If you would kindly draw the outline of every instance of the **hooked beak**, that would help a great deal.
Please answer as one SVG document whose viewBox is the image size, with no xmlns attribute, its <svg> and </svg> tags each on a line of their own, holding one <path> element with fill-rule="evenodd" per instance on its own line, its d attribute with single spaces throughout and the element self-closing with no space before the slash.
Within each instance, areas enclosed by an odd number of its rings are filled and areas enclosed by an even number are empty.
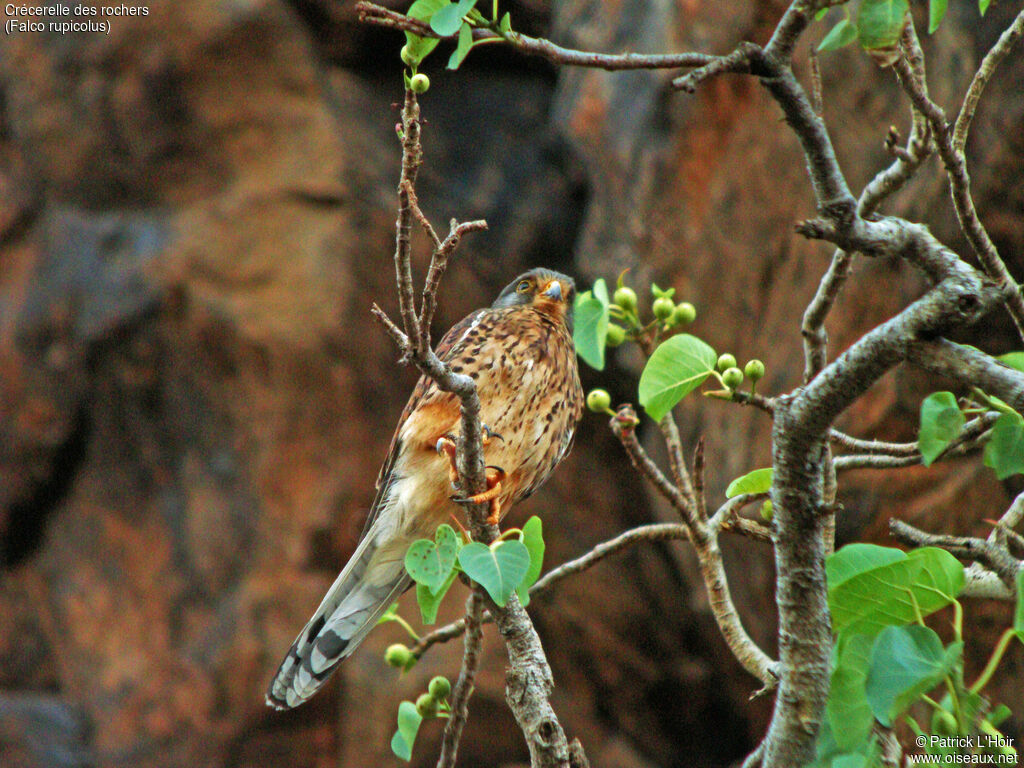
<svg viewBox="0 0 1024 768">
<path fill-rule="evenodd" d="M 557 301 L 562 299 L 562 287 L 560 282 L 556 279 L 551 281 L 551 283 L 547 286 L 543 292 L 543 295 Z"/>
</svg>

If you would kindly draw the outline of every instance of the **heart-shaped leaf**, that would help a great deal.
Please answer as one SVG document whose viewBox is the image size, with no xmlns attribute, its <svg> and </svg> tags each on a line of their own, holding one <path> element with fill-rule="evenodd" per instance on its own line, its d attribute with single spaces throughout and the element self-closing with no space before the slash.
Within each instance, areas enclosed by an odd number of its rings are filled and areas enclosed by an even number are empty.
<svg viewBox="0 0 1024 768">
<path fill-rule="evenodd" d="M 965 422 L 965 418 L 959 407 L 955 396 L 950 392 L 936 392 L 929 395 L 922 403 L 920 413 L 920 423 L 918 441 L 923 464 L 928 467 L 959 434 Z"/>
<path fill-rule="evenodd" d="M 422 716 L 417 712 L 415 704 L 409 701 L 403 701 L 399 706 L 397 718 L 398 727 L 391 741 L 391 748 L 394 754 L 403 760 L 410 761 L 412 750 L 419 727 L 422 721 Z"/>
<path fill-rule="evenodd" d="M 435 534 L 436 543 L 425 538 L 415 541 L 408 550 L 405 557 L 405 568 L 414 581 L 428 588 L 433 595 L 437 594 L 448 577 L 455 563 L 459 545 L 459 538 L 450 525 L 442 524 Z"/>
<path fill-rule="evenodd" d="M 659 421 L 686 395 L 698 387 L 714 371 L 718 358 L 714 350 L 703 340 L 688 334 L 680 334 L 668 339 L 655 350 L 642 372 L 639 384 L 639 401 L 653 420 Z"/>
<path fill-rule="evenodd" d="M 731 498 L 743 494 L 755 494 L 766 493 L 770 490 L 772 482 L 772 467 L 754 470 L 733 480 L 726 489 L 726 497 Z"/>
<path fill-rule="evenodd" d="M 991 438 L 985 448 L 983 455 L 983 463 L 994 470 L 998 479 L 1002 480 L 1014 474 L 1024 473 L 1024 419 L 1018 413 L 1003 413 L 992 428 Z"/>
<path fill-rule="evenodd" d="M 497 605 L 503 607 L 516 588 L 524 579 L 530 567 L 530 554 L 525 544 L 518 540 L 504 540 L 489 547 L 479 542 L 472 542 L 466 545 L 459 551 L 458 560 L 465 573 L 473 580 L 484 587 Z"/>
<path fill-rule="evenodd" d="M 545 548 L 542 532 L 542 520 L 538 517 L 533 515 L 523 526 L 521 540 L 528 550 L 530 557 L 530 565 L 526 575 L 522 581 L 517 587 L 517 593 L 523 606 L 526 607 L 529 603 L 529 589 L 539 578 L 543 565 L 543 559 Z"/>
<path fill-rule="evenodd" d="M 885 627 L 878 635 L 871 650 L 871 661 L 865 684 L 866 698 L 875 716 L 883 725 L 890 727 L 895 719 L 923 694 L 935 687 L 959 662 L 962 651 L 962 643 L 954 643 L 945 649 L 938 635 L 930 628 L 918 625 Z"/>
<path fill-rule="evenodd" d="M 869 736 L 874 720 L 874 716 L 866 699 L 865 686 L 868 671 L 872 639 L 865 635 L 853 635 L 837 649 L 837 660 L 831 676 L 831 686 L 826 710 L 834 739 L 841 750 L 852 750 Z"/>
<path fill-rule="evenodd" d="M 917 549 L 908 554 L 896 549 L 867 544 L 853 544 L 842 548 L 826 560 L 829 605 L 835 633 L 859 633 L 874 636 L 886 626 L 907 624 L 915 620 L 918 615 L 925 616 L 951 603 L 962 589 L 965 579 L 963 566 L 949 553 L 933 547 Z"/>
<path fill-rule="evenodd" d="M 858 36 L 862 46 L 865 50 L 882 49 L 896 45 L 906 21 L 905 17 L 909 7 L 908 0 L 862 0 L 856 22 Z"/>
<path fill-rule="evenodd" d="M 605 282 L 603 278 L 596 280 L 592 290 L 578 295 L 574 307 L 574 342 L 577 353 L 588 365 L 597 370 L 603 370 L 608 327 L 610 302 Z"/>
<path fill-rule="evenodd" d="M 443 7 L 431 16 L 430 23 L 432 30 L 438 34 L 445 37 L 453 35 L 459 30 L 462 23 L 462 18 L 475 6 L 476 0 L 461 0 L 456 3 L 451 3 Z"/>
</svg>

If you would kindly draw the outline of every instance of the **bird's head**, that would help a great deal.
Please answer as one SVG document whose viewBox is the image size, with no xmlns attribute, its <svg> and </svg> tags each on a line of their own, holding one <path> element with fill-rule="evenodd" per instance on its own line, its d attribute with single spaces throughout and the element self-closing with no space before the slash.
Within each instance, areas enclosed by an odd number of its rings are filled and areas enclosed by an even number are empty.
<svg viewBox="0 0 1024 768">
<path fill-rule="evenodd" d="M 557 320 L 564 322 L 571 332 L 572 328 L 573 310 L 576 293 L 574 280 L 563 274 L 543 268 L 536 268 L 522 274 L 504 288 L 492 305 L 493 309 L 518 306 L 532 306 Z"/>
</svg>

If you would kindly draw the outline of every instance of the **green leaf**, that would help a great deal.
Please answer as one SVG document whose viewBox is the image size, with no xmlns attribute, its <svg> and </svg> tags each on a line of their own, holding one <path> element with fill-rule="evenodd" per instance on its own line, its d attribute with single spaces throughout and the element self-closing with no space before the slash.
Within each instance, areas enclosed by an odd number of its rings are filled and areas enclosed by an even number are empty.
<svg viewBox="0 0 1024 768">
<path fill-rule="evenodd" d="M 404 701 L 399 704 L 397 719 L 398 728 L 391 740 L 391 749 L 396 756 L 410 762 L 412 749 L 422 718 L 417 711 L 414 702 Z"/>
<path fill-rule="evenodd" d="M 984 16 L 990 4 L 990 0 L 979 0 L 978 7 L 979 5 L 979 11 L 981 16 Z"/>
<path fill-rule="evenodd" d="M 896 549 L 867 544 L 854 544 L 842 548 L 826 560 L 829 605 L 836 634 L 859 633 L 873 636 L 888 625 L 904 625 L 949 605 L 959 593 L 965 581 L 963 566 L 948 552 L 930 547 L 915 550 L 908 554 Z"/>
<path fill-rule="evenodd" d="M 814 16 L 815 21 L 819 21 L 823 19 L 828 13 L 830 9 L 830 6 L 825 6 L 817 11 Z"/>
<path fill-rule="evenodd" d="M 983 455 L 984 464 L 994 470 L 998 479 L 1002 480 L 1014 474 L 1024 473 L 1024 419 L 1018 413 L 1008 413 L 1000 416 L 993 427 L 990 440 L 985 447 Z"/>
<path fill-rule="evenodd" d="M 878 635 L 871 650 L 870 666 L 865 685 L 866 698 L 876 718 L 885 726 L 891 727 L 894 720 L 922 695 L 934 688 L 960 661 L 963 643 L 953 643 L 947 648 L 943 648 L 941 638 L 931 629 L 917 624 L 905 627 L 893 626 L 885 627 Z"/>
<path fill-rule="evenodd" d="M 515 539 L 501 541 L 489 547 L 479 542 L 472 542 L 464 546 L 460 551 L 458 557 L 460 565 L 469 577 L 486 589 L 496 604 L 503 607 L 516 588 L 524 579 L 530 567 L 530 555 L 525 543 Z"/>
<path fill-rule="evenodd" d="M 429 588 L 422 584 L 416 584 L 416 591 L 417 601 L 420 608 L 422 624 L 431 625 L 435 623 L 439 607 L 447 592 L 458 576 L 458 571 L 453 569 L 436 593 L 432 592 Z"/>
<path fill-rule="evenodd" d="M 858 37 L 863 48 L 868 50 L 888 48 L 896 45 L 902 31 L 909 6 L 908 0 L 862 0 L 856 22 Z"/>
<path fill-rule="evenodd" d="M 654 351 L 643 370 L 639 384 L 639 401 L 653 420 L 659 421 L 686 395 L 701 385 L 714 370 L 717 360 L 717 354 L 705 341 L 688 334 L 679 334 L 668 339 Z"/>
<path fill-rule="evenodd" d="M 1001 355 L 996 358 L 1005 365 L 1019 371 L 1024 372 L 1024 351 L 1014 351 Z"/>
<path fill-rule="evenodd" d="M 511 23 L 510 12 L 506 12 L 502 18 L 500 22 L 499 28 L 499 32 L 504 36 L 508 35 L 511 31 Z"/>
<path fill-rule="evenodd" d="M 924 465 L 929 466 L 948 446 L 959 434 L 965 422 L 965 418 L 959 407 L 955 396 L 949 392 L 936 392 L 928 396 L 922 403 L 920 413 L 920 424 L 918 436 L 919 449 L 922 455 Z"/>
<path fill-rule="evenodd" d="M 409 548 L 405 557 L 405 569 L 417 584 L 426 586 L 435 595 L 447 579 L 455 564 L 460 542 L 457 534 L 448 524 L 441 524 L 435 535 L 436 544 L 428 539 L 417 540 Z"/>
<path fill-rule="evenodd" d="M 578 355 L 589 365 L 596 370 L 603 370 L 605 349 L 609 319 L 609 307 L 610 303 L 604 278 L 596 280 L 592 290 L 578 295 L 574 306 L 574 341 Z"/>
<path fill-rule="evenodd" d="M 947 12 L 947 8 L 948 0 L 929 0 L 929 20 L 928 31 L 930 35 L 936 31 Z"/>
<path fill-rule="evenodd" d="M 742 494 L 755 494 L 766 493 L 770 490 L 772 482 L 772 467 L 754 470 L 733 480 L 728 486 L 725 493 L 728 499 Z"/>
<path fill-rule="evenodd" d="M 865 688 L 873 639 L 865 635 L 852 635 L 840 648 L 837 662 L 831 676 L 831 687 L 826 709 L 833 736 L 839 749 L 845 751 L 855 749 L 869 738 L 874 721 L 874 717 L 866 697 Z"/>
<path fill-rule="evenodd" d="M 818 51 L 829 51 L 839 49 L 855 41 L 859 35 L 857 29 L 848 18 L 843 18 L 835 25 L 831 29 L 822 40 L 818 47 Z"/>
<path fill-rule="evenodd" d="M 532 516 L 524 525 L 522 529 L 521 540 L 528 550 L 530 557 L 530 565 L 525 577 L 516 589 L 521 603 L 525 608 L 529 603 L 529 589 L 538 579 L 542 570 L 545 547 L 542 530 L 542 520 L 536 516 Z"/>
<path fill-rule="evenodd" d="M 452 36 L 459 31 L 463 18 L 476 5 L 476 0 L 461 0 L 457 3 L 447 4 L 431 16 L 430 25 L 433 31 L 444 37 Z"/>
<path fill-rule="evenodd" d="M 410 54 L 418 61 L 422 61 L 440 42 L 437 38 L 425 37 L 409 32 L 405 32 L 407 44 Z M 429 21 L 436 12 L 448 4 L 447 0 L 416 0 L 407 11 L 407 16 L 423 21 Z"/>
<path fill-rule="evenodd" d="M 451 55 L 447 67 L 450 70 L 457 70 L 464 60 L 473 46 L 472 27 L 464 21 L 459 31 L 458 43 L 456 49 Z"/>
<path fill-rule="evenodd" d="M 1016 581 L 1017 595 L 1013 627 L 1018 638 L 1024 643 L 1024 568 L 1017 571 Z"/>
</svg>

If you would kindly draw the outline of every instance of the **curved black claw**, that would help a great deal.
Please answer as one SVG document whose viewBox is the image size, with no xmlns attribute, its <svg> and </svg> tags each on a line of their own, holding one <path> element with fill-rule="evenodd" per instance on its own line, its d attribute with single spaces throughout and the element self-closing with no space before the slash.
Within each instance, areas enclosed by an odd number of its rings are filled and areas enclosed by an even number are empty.
<svg viewBox="0 0 1024 768">
<path fill-rule="evenodd" d="M 486 424 L 482 424 L 481 429 L 483 433 L 488 440 L 493 439 L 498 439 L 505 443 L 503 436 L 499 433 L 495 432 Z"/>
</svg>

